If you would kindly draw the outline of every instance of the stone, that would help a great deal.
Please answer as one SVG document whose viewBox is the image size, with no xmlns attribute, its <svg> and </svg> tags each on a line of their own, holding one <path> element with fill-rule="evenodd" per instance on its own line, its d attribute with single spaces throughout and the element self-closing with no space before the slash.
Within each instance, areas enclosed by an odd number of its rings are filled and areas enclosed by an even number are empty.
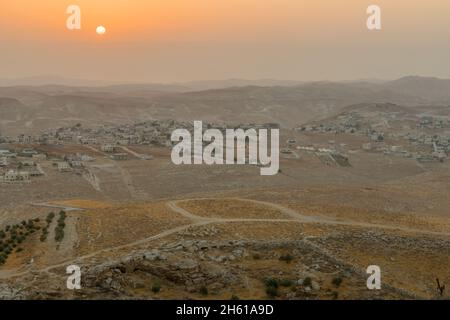
<svg viewBox="0 0 450 320">
<path fill-rule="evenodd" d="M 177 269 L 186 270 L 191 270 L 195 269 L 199 266 L 197 262 L 195 260 L 189 259 L 184 259 L 175 263 L 174 265 Z"/>
<path fill-rule="evenodd" d="M 236 249 L 232 251 L 232 255 L 238 258 L 242 257 L 244 253 L 244 250 L 240 248 L 239 248 L 237 249 Z"/>
<path fill-rule="evenodd" d="M 154 261 L 160 260 L 164 260 L 168 259 L 162 254 L 161 254 L 159 250 L 153 250 L 144 254 L 144 258 L 145 260 Z"/>
<path fill-rule="evenodd" d="M 312 289 L 316 291 L 320 290 L 321 287 L 320 287 L 319 283 L 313 280 L 311 283 L 311 285 Z"/>
</svg>

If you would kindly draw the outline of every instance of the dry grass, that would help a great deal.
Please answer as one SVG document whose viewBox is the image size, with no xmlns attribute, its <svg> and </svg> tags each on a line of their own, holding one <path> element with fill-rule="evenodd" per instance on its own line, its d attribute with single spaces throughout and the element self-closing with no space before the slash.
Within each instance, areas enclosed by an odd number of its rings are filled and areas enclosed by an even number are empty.
<svg viewBox="0 0 450 320">
<path fill-rule="evenodd" d="M 339 241 L 331 240 L 328 249 L 336 253 L 340 258 L 353 264 L 359 267 L 363 270 L 370 265 L 376 265 L 380 266 L 382 273 L 382 283 L 388 284 L 405 289 L 422 297 L 429 298 L 437 298 L 436 282 L 436 278 L 440 279 L 441 283 L 450 283 L 449 269 L 450 261 L 450 254 L 448 248 L 441 248 L 438 246 L 431 246 L 426 243 L 422 243 L 420 237 L 410 236 L 408 241 L 404 241 L 405 237 L 401 239 L 395 240 L 395 235 L 388 245 L 386 242 L 374 240 L 366 241 L 350 237 L 345 241 Z"/>
<path fill-rule="evenodd" d="M 159 234 L 164 231 L 181 225 L 188 224 L 190 221 L 171 211 L 163 202 L 158 203 L 125 205 L 101 209 L 94 209 L 85 211 L 80 214 L 80 220 L 77 228 L 80 239 L 79 252 L 88 252 L 99 249 L 126 244 L 148 237 Z"/>
<path fill-rule="evenodd" d="M 352 207 L 348 206 L 336 206 L 332 205 L 320 206 L 313 206 L 305 204 L 290 204 L 287 206 L 301 213 L 313 216 L 317 216 L 317 215 L 329 217 L 344 221 L 349 220 L 357 222 L 378 224 L 422 230 L 426 231 L 441 232 L 450 232 L 450 219 L 440 216 L 425 216 L 412 213 L 405 213 L 380 211 Z"/>
<path fill-rule="evenodd" d="M 199 216 L 211 218 L 236 219 L 236 218 L 249 219 L 289 219 L 289 217 L 278 210 L 267 206 L 254 203 L 248 201 L 232 199 L 203 199 L 199 200 L 190 200 L 179 202 L 179 206 Z"/>
</svg>

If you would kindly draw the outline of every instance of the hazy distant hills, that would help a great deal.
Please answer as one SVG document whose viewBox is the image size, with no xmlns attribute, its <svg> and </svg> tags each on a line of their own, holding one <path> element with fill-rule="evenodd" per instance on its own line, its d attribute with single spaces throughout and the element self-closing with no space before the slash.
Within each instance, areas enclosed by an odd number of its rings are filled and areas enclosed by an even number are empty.
<svg viewBox="0 0 450 320">
<path fill-rule="evenodd" d="M 58 88 L 78 87 L 79 89 L 98 90 L 105 87 L 123 92 L 157 91 L 162 92 L 176 92 L 195 91 L 224 88 L 238 86 L 295 86 L 304 83 L 300 81 L 286 80 L 262 79 L 257 80 L 235 79 L 217 80 L 195 81 L 180 83 L 168 83 L 164 84 L 158 83 L 128 83 L 97 80 L 72 79 L 49 75 L 51 76 L 42 76 L 7 79 L 0 79 L 0 87 L 11 86 Z"/>
<path fill-rule="evenodd" d="M 424 77 L 410 76 L 386 83 L 384 86 L 394 91 L 399 94 L 412 95 L 419 97 L 430 102 L 446 104 L 449 104 L 450 96 L 450 79 L 445 80 L 436 78 Z"/>
<path fill-rule="evenodd" d="M 104 123 L 121 123 L 152 119 L 200 120 L 232 123 L 253 122 L 277 122 L 286 127 L 290 127 L 311 121 L 329 117 L 338 113 L 347 106 L 363 103 L 392 103 L 404 106 L 433 105 L 450 106 L 450 80 L 420 77 L 406 77 L 393 81 L 385 82 L 365 81 L 343 82 L 312 82 L 304 83 L 288 81 L 263 80 L 255 81 L 260 85 L 247 85 L 256 82 L 242 80 L 233 80 L 189 83 L 172 85 L 142 84 L 133 84 L 98 86 L 79 86 L 57 85 L 0 87 L 0 133 L 13 135 L 22 132 L 34 132 L 44 129 L 83 123 L 85 125 L 96 125 Z M 208 90 L 194 90 L 195 86 L 203 88 L 210 86 Z"/>
</svg>

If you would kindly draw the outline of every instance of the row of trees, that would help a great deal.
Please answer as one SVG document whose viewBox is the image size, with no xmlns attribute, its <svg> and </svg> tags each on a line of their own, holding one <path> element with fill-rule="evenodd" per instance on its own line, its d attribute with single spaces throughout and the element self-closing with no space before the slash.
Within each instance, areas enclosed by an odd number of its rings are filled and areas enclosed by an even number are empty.
<svg viewBox="0 0 450 320">
<path fill-rule="evenodd" d="M 42 229 L 42 233 L 40 239 L 41 242 L 44 242 L 47 238 L 49 231 L 48 232 L 49 227 L 51 224 L 55 215 L 53 212 L 50 212 L 47 216 L 45 222 L 46 220 L 46 226 Z"/>
<path fill-rule="evenodd" d="M 55 228 L 55 241 L 60 242 L 62 241 L 64 237 L 64 233 L 65 223 L 66 213 L 63 211 L 62 210 L 59 214 L 59 218 L 57 224 L 57 225 Z"/>
<path fill-rule="evenodd" d="M 64 232 L 66 215 L 65 211 L 60 211 L 59 213 L 59 217 L 57 221 L 57 224 L 55 228 L 55 240 L 56 242 L 60 242 L 63 240 L 64 236 Z M 46 222 L 46 226 L 43 228 L 42 233 L 40 240 L 43 242 L 47 239 L 49 232 L 48 230 L 55 216 L 56 215 L 52 212 L 47 215 Z"/>
<path fill-rule="evenodd" d="M 23 250 L 19 245 L 23 243 L 26 239 L 26 238 L 40 229 L 39 223 L 41 219 L 37 218 L 35 219 L 31 219 L 27 221 L 24 220 L 20 223 L 13 225 L 8 225 L 2 230 L 0 230 L 0 265 L 4 264 L 7 260 L 10 254 L 15 250 L 19 252 Z"/>
</svg>

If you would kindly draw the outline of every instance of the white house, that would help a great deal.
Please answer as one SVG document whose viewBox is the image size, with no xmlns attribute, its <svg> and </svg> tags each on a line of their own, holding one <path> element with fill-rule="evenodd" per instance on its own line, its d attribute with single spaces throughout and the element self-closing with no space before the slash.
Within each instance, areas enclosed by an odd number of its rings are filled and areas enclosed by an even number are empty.
<svg viewBox="0 0 450 320">
<path fill-rule="evenodd" d="M 113 153 L 115 150 L 115 146 L 111 144 L 105 144 L 101 146 L 101 151 L 109 153 Z"/>
<path fill-rule="evenodd" d="M 8 158 L 4 157 L 0 158 L 0 166 L 8 166 L 9 162 L 8 163 Z"/>
<path fill-rule="evenodd" d="M 69 163 L 64 161 L 63 162 L 59 162 L 57 163 L 57 167 L 59 172 L 68 172 L 72 171 L 72 169 Z"/>
<path fill-rule="evenodd" d="M 30 181 L 30 176 L 28 172 L 23 172 L 25 171 L 18 172 L 14 170 L 10 170 L 4 174 L 2 181 L 4 183 L 18 183 L 22 182 L 29 183 Z"/>
</svg>

